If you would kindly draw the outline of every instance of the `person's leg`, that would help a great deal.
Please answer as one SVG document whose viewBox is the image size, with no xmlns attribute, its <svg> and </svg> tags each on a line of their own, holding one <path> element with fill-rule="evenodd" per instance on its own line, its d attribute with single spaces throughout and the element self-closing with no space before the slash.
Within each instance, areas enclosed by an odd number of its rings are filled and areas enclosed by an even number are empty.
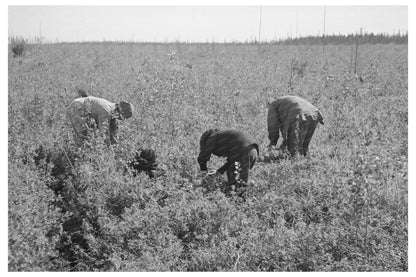
<svg viewBox="0 0 416 277">
<path fill-rule="evenodd" d="M 296 120 L 289 128 L 288 133 L 288 137 L 287 142 L 288 150 L 292 157 L 293 157 L 299 154 L 300 150 L 299 144 L 300 140 L 300 127 L 299 120 Z"/>
<path fill-rule="evenodd" d="M 236 180 L 237 174 L 237 170 L 235 166 L 234 162 L 230 162 L 230 166 L 228 168 L 226 173 L 227 175 L 227 181 L 226 186 L 222 191 L 227 194 L 232 190 L 232 186 L 234 185 L 235 186 L 237 182 Z"/>
<path fill-rule="evenodd" d="M 247 153 L 243 153 L 241 158 L 240 165 L 240 180 L 244 182 L 246 184 L 248 181 L 249 171 L 250 165 L 250 161 L 248 151 Z"/>
<path fill-rule="evenodd" d="M 310 121 L 305 132 L 305 135 L 302 147 L 303 153 L 301 153 L 305 156 L 308 154 L 309 150 L 309 144 L 316 128 L 318 123 L 318 121 Z"/>
<path fill-rule="evenodd" d="M 236 184 L 237 180 L 238 168 L 237 170 L 236 162 L 240 162 L 240 159 L 241 153 L 240 149 L 236 148 L 236 146 L 232 146 L 231 153 L 232 153 L 227 159 L 227 163 L 229 167 L 228 166 L 227 173 L 228 183 L 230 187 Z"/>
<path fill-rule="evenodd" d="M 280 146 L 279 145 L 279 150 L 285 151 L 288 150 L 288 139 L 283 139 L 283 140 Z"/>
<path fill-rule="evenodd" d="M 240 173 L 239 180 L 238 184 L 236 181 L 236 186 L 235 190 L 238 196 L 244 198 L 248 182 L 250 168 L 251 170 L 256 161 L 258 153 L 256 147 L 252 146 L 250 146 L 247 150 L 242 153 L 240 160 Z"/>
<path fill-rule="evenodd" d="M 111 120 L 110 118 L 109 129 L 109 138 L 110 144 L 117 144 L 118 142 L 117 136 L 118 130 L 119 129 L 118 122 L 116 118 L 112 118 Z"/>
<path fill-rule="evenodd" d="M 254 165 L 256 161 L 257 157 L 257 151 L 255 147 L 254 146 L 250 146 L 246 151 L 246 152 L 242 154 L 241 160 L 240 162 L 241 164 L 240 179 L 246 183 L 248 182 L 249 172 L 249 171 Z"/>
<path fill-rule="evenodd" d="M 229 166 L 227 170 L 227 179 L 230 184 L 234 183 L 236 181 L 237 173 L 237 169 L 235 165 L 235 162 L 231 162 L 230 160 L 229 165 Z"/>
<path fill-rule="evenodd" d="M 250 163 L 250 169 L 252 169 L 256 162 L 258 155 L 258 153 L 256 147 L 252 147 L 254 148 L 251 148 L 249 153 Z"/>
<path fill-rule="evenodd" d="M 298 145 L 298 149 L 300 154 L 305 156 L 303 147 L 305 138 L 310 125 L 310 121 L 301 121 L 299 124 L 299 132 L 298 139 L 299 137 Z"/>
</svg>

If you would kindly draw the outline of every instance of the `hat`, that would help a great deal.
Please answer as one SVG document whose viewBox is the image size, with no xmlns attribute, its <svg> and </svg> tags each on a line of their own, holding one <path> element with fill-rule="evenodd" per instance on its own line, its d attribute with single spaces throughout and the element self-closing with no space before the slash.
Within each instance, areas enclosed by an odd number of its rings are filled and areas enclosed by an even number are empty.
<svg viewBox="0 0 416 277">
<path fill-rule="evenodd" d="M 125 120 L 126 119 L 130 118 L 133 114 L 134 112 L 134 108 L 133 105 L 125 101 L 121 101 L 120 104 L 120 112 Z"/>
<path fill-rule="evenodd" d="M 206 131 L 202 134 L 202 135 L 200 139 L 200 146 L 203 147 L 207 141 L 210 136 L 215 132 L 220 131 L 217 129 L 210 129 Z"/>
</svg>

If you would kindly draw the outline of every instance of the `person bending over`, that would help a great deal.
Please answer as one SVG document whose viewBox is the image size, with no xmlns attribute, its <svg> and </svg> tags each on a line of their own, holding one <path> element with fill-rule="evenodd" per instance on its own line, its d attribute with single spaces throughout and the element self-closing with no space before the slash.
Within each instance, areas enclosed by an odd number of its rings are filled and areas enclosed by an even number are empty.
<svg viewBox="0 0 416 277">
<path fill-rule="evenodd" d="M 200 152 L 197 159 L 202 171 L 207 171 L 207 162 L 209 161 L 212 154 L 221 157 L 226 157 L 227 159 L 226 163 L 216 171 L 219 174 L 227 173 L 228 184 L 233 185 L 240 182 L 237 182 L 238 173 L 236 167 L 236 163 L 239 163 L 240 167 L 239 177 L 238 179 L 244 182 L 241 186 L 246 186 L 249 175 L 249 171 L 255 164 L 259 151 L 259 147 L 250 136 L 242 132 L 234 130 L 225 130 L 211 129 L 203 133 L 200 140 Z"/>
</svg>

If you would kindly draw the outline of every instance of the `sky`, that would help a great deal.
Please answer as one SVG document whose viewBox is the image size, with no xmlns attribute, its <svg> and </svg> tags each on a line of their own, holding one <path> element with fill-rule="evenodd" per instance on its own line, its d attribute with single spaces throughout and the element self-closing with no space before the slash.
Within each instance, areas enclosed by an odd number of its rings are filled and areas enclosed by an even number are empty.
<svg viewBox="0 0 416 277">
<path fill-rule="evenodd" d="M 101 41 L 105 40 L 161 42 L 172 41 L 205 42 L 218 42 L 247 41 L 257 40 L 266 41 L 284 38 L 311 35 L 323 35 L 325 13 L 325 34 L 344 34 L 358 32 L 362 27 L 364 32 L 383 33 L 404 32 L 408 31 L 408 6 L 324 6 L 273 6 L 267 5 L 259 6 L 107 6 L 18 6 L 8 5 L 8 34 L 12 36 L 21 36 L 28 38 L 41 37 L 48 42 L 85 41 Z"/>
</svg>

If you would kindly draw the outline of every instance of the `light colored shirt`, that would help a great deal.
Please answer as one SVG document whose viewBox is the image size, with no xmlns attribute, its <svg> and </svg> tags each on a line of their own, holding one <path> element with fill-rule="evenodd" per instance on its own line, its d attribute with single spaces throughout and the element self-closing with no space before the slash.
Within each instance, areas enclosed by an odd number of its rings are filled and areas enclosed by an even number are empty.
<svg viewBox="0 0 416 277">
<path fill-rule="evenodd" d="M 68 108 L 67 112 L 67 116 L 77 134 L 81 139 L 85 139 L 87 127 L 92 127 L 88 125 L 88 121 L 92 118 L 95 122 L 97 128 L 103 131 L 103 127 L 106 123 L 108 130 L 107 128 L 107 133 L 110 139 L 111 143 L 116 143 L 117 123 L 116 119 L 114 118 L 115 112 L 116 104 L 101 98 L 91 96 L 87 97 L 78 98 L 72 101 Z"/>
</svg>

